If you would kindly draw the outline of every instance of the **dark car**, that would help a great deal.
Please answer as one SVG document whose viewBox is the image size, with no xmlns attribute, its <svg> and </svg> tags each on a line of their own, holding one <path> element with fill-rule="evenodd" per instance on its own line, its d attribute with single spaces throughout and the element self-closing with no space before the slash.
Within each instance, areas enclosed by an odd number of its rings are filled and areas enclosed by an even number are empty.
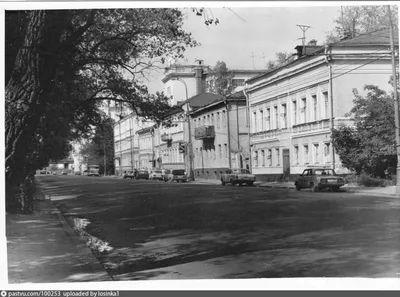
<svg viewBox="0 0 400 297">
<path fill-rule="evenodd" d="M 324 189 L 330 189 L 334 191 L 338 191 L 340 187 L 341 187 L 346 183 L 345 179 L 337 175 L 333 169 L 321 167 L 315 168 L 308 168 L 304 170 L 302 174 L 296 179 L 295 184 L 296 190 L 299 191 L 305 188 L 310 188 L 314 192 Z"/>
<path fill-rule="evenodd" d="M 174 169 L 176 170 L 171 170 L 171 172 L 164 175 L 164 181 L 167 182 L 169 181 L 170 182 L 174 181 L 179 182 L 186 182 L 188 181 L 188 177 L 185 170 L 183 169 Z"/>
<path fill-rule="evenodd" d="M 146 170 L 138 170 L 136 174 L 136 177 L 134 178 L 139 179 L 147 179 L 148 181 L 149 177 L 149 172 Z"/>
</svg>

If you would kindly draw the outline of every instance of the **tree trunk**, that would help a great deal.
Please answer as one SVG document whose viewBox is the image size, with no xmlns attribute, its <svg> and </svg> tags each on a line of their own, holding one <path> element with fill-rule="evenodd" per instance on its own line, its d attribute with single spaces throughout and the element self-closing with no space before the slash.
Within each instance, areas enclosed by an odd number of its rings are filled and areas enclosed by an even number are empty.
<svg viewBox="0 0 400 297">
<path fill-rule="evenodd" d="M 54 87 L 62 48 L 61 44 L 63 33 L 71 17 L 70 11 L 51 11 L 37 10 L 30 13 L 30 19 L 24 42 L 17 54 L 12 74 L 5 91 L 5 157 L 7 193 L 13 196 L 7 197 L 7 201 L 16 204 L 13 200 L 18 199 L 14 192 L 20 186 L 25 187 L 28 172 L 26 155 L 27 155 L 27 145 L 35 136 L 35 129 L 44 112 L 44 105 L 52 99 L 50 95 Z"/>
</svg>

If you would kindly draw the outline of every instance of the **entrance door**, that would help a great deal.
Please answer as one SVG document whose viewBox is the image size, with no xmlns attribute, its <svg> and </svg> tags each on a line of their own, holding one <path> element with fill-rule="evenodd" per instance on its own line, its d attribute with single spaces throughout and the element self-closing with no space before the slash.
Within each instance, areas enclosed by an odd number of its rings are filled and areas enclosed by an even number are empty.
<svg viewBox="0 0 400 297">
<path fill-rule="evenodd" d="M 282 150 L 283 160 L 283 175 L 284 181 L 289 181 L 290 171 L 290 150 L 288 149 L 284 149 Z"/>
</svg>

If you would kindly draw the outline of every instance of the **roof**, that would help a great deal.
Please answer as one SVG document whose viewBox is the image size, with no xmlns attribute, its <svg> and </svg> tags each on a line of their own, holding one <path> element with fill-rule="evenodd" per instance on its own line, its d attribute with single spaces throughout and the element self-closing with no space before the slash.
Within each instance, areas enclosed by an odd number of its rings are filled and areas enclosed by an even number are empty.
<svg viewBox="0 0 400 297">
<path fill-rule="evenodd" d="M 180 103 L 180 107 L 181 106 L 188 103 L 188 101 L 190 106 L 193 110 L 194 109 L 206 106 L 214 102 L 221 100 L 225 99 L 224 98 L 223 96 L 218 94 L 210 93 L 205 92 L 194 96 Z"/>
<path fill-rule="evenodd" d="M 136 131 L 136 134 L 140 134 L 149 133 L 154 129 L 154 125 L 152 125 L 152 126 L 140 129 L 141 130 Z"/>
<path fill-rule="evenodd" d="M 356 37 L 339 41 L 339 42 L 328 44 L 332 47 L 345 47 L 360 46 L 358 47 L 367 46 L 390 46 L 390 30 L 386 28 L 382 29 L 360 35 Z M 269 74 L 277 71 L 290 65 L 297 63 L 300 61 L 313 55 L 324 51 L 324 47 L 318 46 L 306 46 L 306 55 L 287 64 L 258 75 L 245 81 L 250 82 Z M 394 30 L 394 42 L 398 47 L 398 30 Z M 303 46 L 298 46 L 294 49 L 298 49 Z"/>
<path fill-rule="evenodd" d="M 386 28 L 382 29 L 360 35 L 353 38 L 342 40 L 338 42 L 331 44 L 331 46 L 339 47 L 350 46 L 358 46 L 381 45 L 390 45 L 390 30 Z M 398 42 L 398 30 L 394 30 L 394 42 L 397 46 Z"/>
</svg>

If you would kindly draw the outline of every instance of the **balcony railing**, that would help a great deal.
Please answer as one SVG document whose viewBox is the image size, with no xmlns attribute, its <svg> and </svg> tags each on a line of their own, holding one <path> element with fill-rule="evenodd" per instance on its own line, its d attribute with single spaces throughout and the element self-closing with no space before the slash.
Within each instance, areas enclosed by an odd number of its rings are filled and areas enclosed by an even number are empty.
<svg viewBox="0 0 400 297">
<path fill-rule="evenodd" d="M 207 126 L 203 126 L 195 128 L 194 135 L 194 137 L 196 140 L 205 139 L 215 138 L 215 130 L 213 125 L 209 125 Z"/>
<path fill-rule="evenodd" d="M 166 142 L 171 141 L 172 141 L 172 135 L 170 134 L 165 133 L 161 135 L 161 140 Z"/>
</svg>

